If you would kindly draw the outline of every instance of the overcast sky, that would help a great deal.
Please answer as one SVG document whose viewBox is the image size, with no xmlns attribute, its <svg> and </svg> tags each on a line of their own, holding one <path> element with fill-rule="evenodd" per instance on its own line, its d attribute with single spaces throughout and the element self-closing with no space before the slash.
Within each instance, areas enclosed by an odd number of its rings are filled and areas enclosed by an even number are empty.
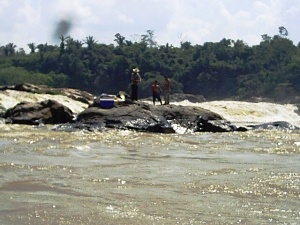
<svg viewBox="0 0 300 225">
<path fill-rule="evenodd" d="M 146 30 L 153 30 L 158 45 L 171 44 L 178 47 L 181 41 L 190 41 L 193 45 L 208 42 L 218 42 L 224 38 L 236 40 L 242 40 L 250 46 L 259 44 L 262 39 L 260 35 L 267 34 L 272 37 L 279 33 L 279 26 L 283 26 L 288 30 L 290 39 L 297 45 L 300 40 L 300 0 L 0 0 L 0 46 L 10 43 L 17 45 L 17 49 L 22 47 L 29 52 L 28 43 L 45 44 L 59 44 L 59 39 L 54 33 L 58 23 L 62 20 L 69 20 L 73 24 L 67 34 L 76 40 L 82 40 L 89 36 L 93 36 L 98 43 L 114 44 L 115 34 L 119 33 L 128 40 L 137 41 L 141 34 L 146 34 Z"/>
</svg>

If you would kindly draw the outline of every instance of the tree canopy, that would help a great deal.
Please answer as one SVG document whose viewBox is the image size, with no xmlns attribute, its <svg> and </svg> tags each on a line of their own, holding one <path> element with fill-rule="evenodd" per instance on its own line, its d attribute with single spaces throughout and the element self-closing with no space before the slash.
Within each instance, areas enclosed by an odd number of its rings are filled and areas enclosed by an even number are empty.
<svg viewBox="0 0 300 225">
<path fill-rule="evenodd" d="M 23 49 L 16 50 L 17 46 L 13 42 L 0 47 L 0 85 L 10 85 L 25 82 L 44 84 L 55 87 L 66 87 L 82 89 L 96 94 L 105 93 L 114 94 L 121 90 L 129 92 L 130 74 L 135 66 L 140 69 L 143 80 L 141 84 L 141 96 L 146 97 L 150 95 L 150 85 L 155 80 L 163 82 L 163 75 L 168 75 L 172 81 L 172 92 L 195 94 L 200 94 L 208 99 L 235 98 L 244 99 L 254 97 L 284 98 L 290 95 L 297 95 L 300 91 L 300 45 L 294 45 L 292 41 L 288 39 L 288 30 L 281 26 L 279 30 L 279 34 L 272 37 L 266 34 L 262 35 L 262 40 L 259 45 L 249 46 L 242 40 L 233 40 L 224 38 L 218 42 L 207 42 L 202 45 L 193 45 L 189 42 L 181 42 L 180 47 L 175 47 L 167 43 L 159 46 L 155 39 L 154 31 L 148 30 L 140 36 L 140 40 L 133 42 L 118 33 L 115 36 L 116 45 L 108 45 L 99 43 L 90 35 L 84 40 L 76 40 L 71 37 L 60 36 L 60 46 L 44 44 L 27 43 L 31 53 L 25 54 Z"/>
</svg>

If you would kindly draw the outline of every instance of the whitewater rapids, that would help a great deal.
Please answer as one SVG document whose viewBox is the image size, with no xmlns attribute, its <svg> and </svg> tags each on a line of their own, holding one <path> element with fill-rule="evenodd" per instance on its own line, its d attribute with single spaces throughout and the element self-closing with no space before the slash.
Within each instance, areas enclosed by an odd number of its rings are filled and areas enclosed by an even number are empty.
<svg viewBox="0 0 300 225">
<path fill-rule="evenodd" d="M 297 106 L 290 104 L 280 104 L 264 102 L 260 102 L 256 103 L 240 101 L 212 101 L 197 103 L 192 103 L 187 100 L 170 103 L 176 105 L 200 107 L 219 114 L 225 119 L 236 125 L 252 125 L 280 121 L 284 121 L 292 124 L 296 126 L 300 126 L 300 117 L 296 112 Z M 88 104 L 83 103 L 62 95 L 39 94 L 35 93 L 23 92 L 12 90 L 0 91 L 0 112 L 13 107 L 20 102 L 24 101 L 29 102 L 40 102 L 49 99 L 55 100 L 71 109 L 74 114 L 77 114 L 88 108 Z M 149 101 L 144 101 L 150 104 L 153 104 Z"/>
</svg>

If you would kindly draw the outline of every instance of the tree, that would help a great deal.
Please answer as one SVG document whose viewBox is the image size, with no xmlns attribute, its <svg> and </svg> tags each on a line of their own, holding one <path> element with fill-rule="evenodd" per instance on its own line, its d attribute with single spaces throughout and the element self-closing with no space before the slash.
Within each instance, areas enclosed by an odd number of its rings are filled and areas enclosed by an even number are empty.
<svg viewBox="0 0 300 225">
<path fill-rule="evenodd" d="M 62 87 L 67 86 L 89 91 L 93 93 L 115 93 L 120 90 L 125 90 L 129 85 L 132 68 L 139 66 L 143 80 L 141 87 L 145 92 L 141 92 L 142 97 L 149 97 L 149 86 L 154 79 L 160 80 L 164 74 L 169 75 L 172 80 L 172 91 L 204 95 L 208 99 L 218 99 L 227 97 L 248 98 L 253 96 L 272 97 L 276 94 L 284 96 L 283 92 L 276 92 L 276 90 L 295 90 L 295 94 L 300 95 L 300 65 L 300 43 L 296 47 L 292 41 L 283 37 L 289 33 L 281 27 L 280 32 L 272 38 L 266 34 L 262 36 L 263 40 L 259 45 L 249 46 L 241 40 L 234 41 L 230 39 L 223 38 L 220 42 L 207 42 L 202 45 L 192 45 L 189 41 L 182 42 L 179 48 L 168 44 L 157 47 L 153 30 L 147 30 L 146 34 L 138 35 L 139 41 L 128 41 L 118 32 L 115 36 L 116 45 L 97 44 L 92 36 L 88 36 L 84 42 L 60 35 L 60 46 L 30 43 L 28 46 L 33 54 L 19 54 L 12 43 L 0 47 L 0 68 L 3 84 L 11 82 L 35 82 L 39 79 L 40 84 L 49 84 Z M 40 54 L 35 54 L 37 47 Z M 7 54 L 11 57 L 3 57 Z M 28 71 L 27 75 L 24 71 Z"/>
<path fill-rule="evenodd" d="M 263 40 L 263 41 L 268 42 L 270 42 L 272 38 L 268 35 L 266 34 L 265 34 L 261 35 L 261 36 Z"/>
<path fill-rule="evenodd" d="M 47 47 L 47 42 L 44 46 L 44 44 L 40 44 L 37 46 L 37 50 L 38 48 L 40 53 L 44 53 L 45 52 Z"/>
<path fill-rule="evenodd" d="M 26 55 L 25 50 L 23 48 L 19 48 L 17 52 L 18 55 Z"/>
<path fill-rule="evenodd" d="M 148 33 L 141 35 L 141 41 L 145 43 L 151 48 L 157 46 L 157 42 L 155 40 L 154 31 L 152 30 L 147 30 L 146 32 Z"/>
<path fill-rule="evenodd" d="M 36 53 L 35 52 L 35 51 L 37 48 L 35 44 L 36 43 L 31 43 L 27 44 L 30 49 L 30 54 Z"/>
<path fill-rule="evenodd" d="M 89 36 L 84 40 L 83 40 L 86 45 L 87 43 L 87 47 L 90 51 L 91 50 L 94 44 L 98 42 L 92 37 L 94 36 Z"/>
<path fill-rule="evenodd" d="M 73 38 L 69 38 L 66 42 L 67 50 L 70 53 L 74 53 L 81 50 L 82 48 L 83 43 L 82 42 L 78 40 L 74 40 Z M 79 52 L 78 54 L 80 54 Z"/>
<path fill-rule="evenodd" d="M 4 48 L 4 53 L 6 56 L 13 55 L 15 54 L 15 50 L 17 46 L 16 45 L 12 43 L 8 43 Z"/>
<path fill-rule="evenodd" d="M 188 49 L 192 47 L 192 46 L 191 42 L 187 41 L 185 42 L 181 42 L 181 49 L 186 50 L 190 50 Z"/>
<path fill-rule="evenodd" d="M 61 43 L 60 44 L 60 54 L 64 54 L 63 53 L 65 49 L 66 42 L 70 37 L 71 36 L 64 37 L 64 35 L 61 35 L 60 38 Z"/>
<path fill-rule="evenodd" d="M 114 36 L 117 38 L 113 40 L 116 41 L 119 46 L 123 46 L 124 45 L 125 37 L 124 37 L 120 34 L 118 33 Z"/>
</svg>

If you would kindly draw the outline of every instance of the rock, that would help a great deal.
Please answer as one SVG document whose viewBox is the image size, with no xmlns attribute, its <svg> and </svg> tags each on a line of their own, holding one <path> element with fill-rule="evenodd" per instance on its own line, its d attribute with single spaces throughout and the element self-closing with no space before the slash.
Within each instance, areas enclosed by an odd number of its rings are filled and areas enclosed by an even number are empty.
<svg viewBox="0 0 300 225">
<path fill-rule="evenodd" d="M 140 131 L 144 131 L 166 133 L 175 132 L 170 125 L 164 117 L 160 115 L 153 114 L 150 109 L 148 104 L 144 103 L 145 104 L 132 104 L 124 106 L 116 107 L 109 109 L 104 109 L 96 107 L 91 107 L 78 114 L 76 122 L 84 124 L 93 125 L 97 124 L 98 127 L 114 128 L 119 129 L 128 129 Z"/>
<path fill-rule="evenodd" d="M 27 83 L 21 83 L 23 84 L 18 84 L 11 88 L 18 91 L 23 91 L 35 93 L 39 92 L 43 89 L 41 88 L 43 87 L 35 85 Z"/>
<path fill-rule="evenodd" d="M 265 123 L 257 125 L 252 125 L 248 127 L 251 127 L 253 129 L 266 129 L 270 130 L 274 129 L 283 130 L 299 130 L 300 128 L 294 125 L 284 121 L 277 121 L 275 122 Z"/>
<path fill-rule="evenodd" d="M 73 89 L 61 88 L 63 89 L 59 89 L 63 94 L 72 99 L 83 103 L 90 104 L 88 105 L 92 104 L 95 98 L 95 96 L 88 92 L 79 90 L 77 89 Z M 52 89 L 55 90 L 57 89 Z"/>
<path fill-rule="evenodd" d="M 139 131 L 161 133 L 174 133 L 180 130 L 191 132 L 218 132 L 241 131 L 246 131 L 246 128 L 238 128 L 232 125 L 218 114 L 198 107 L 169 105 L 159 105 L 155 106 L 144 102 L 133 102 L 126 99 L 115 107 L 108 109 L 99 108 L 99 102 L 93 95 L 86 92 L 74 89 L 66 89 L 52 88 L 45 86 L 39 86 L 25 83 L 13 86 L 5 86 L 0 88 L 2 90 L 10 89 L 41 94 L 53 94 L 65 95 L 73 99 L 76 99 L 88 103 L 90 107 L 78 113 L 76 120 L 74 120 L 73 112 L 67 107 L 59 103 L 55 99 L 34 103 L 22 102 L 10 109 L 0 116 L 6 119 L 6 122 L 13 123 L 36 125 L 41 123 L 50 124 L 64 124 L 60 127 L 68 127 L 68 129 L 86 129 L 90 130 L 107 128 L 122 129 L 127 129 Z M 178 101 L 179 98 L 192 100 L 192 95 L 185 95 L 181 94 L 176 97 Z M 204 100 L 202 96 L 194 96 L 196 102 Z"/>
<path fill-rule="evenodd" d="M 237 130 L 237 128 L 233 126 L 227 121 L 224 120 L 220 115 L 198 107 L 193 107 L 169 105 L 155 106 L 145 103 L 140 102 L 138 103 L 110 109 L 104 109 L 95 107 L 91 107 L 78 114 L 75 124 L 76 122 L 88 127 L 97 125 L 100 128 L 107 128 L 128 129 L 140 131 L 163 133 L 174 133 L 175 131 L 173 127 L 179 126 L 193 132 L 225 132 Z"/>
<path fill-rule="evenodd" d="M 45 94 L 60 95 L 64 95 L 74 100 L 79 101 L 83 103 L 90 104 L 92 104 L 95 98 L 95 96 L 85 91 L 77 90 L 79 89 L 59 88 L 52 88 L 48 86 L 44 85 L 35 85 L 27 83 L 23 83 L 19 84 L 10 86 L 1 86 L 0 89 L 1 91 L 8 90 L 12 90 L 28 92 L 32 93 Z"/>
<path fill-rule="evenodd" d="M 4 113 L 3 118 L 5 118 L 7 123 L 21 124 L 36 125 L 41 123 L 48 124 L 55 124 L 71 122 L 73 119 L 73 114 L 71 110 L 56 101 L 52 100 L 48 100 L 38 103 L 21 102 L 14 107 L 8 110 Z"/>
<path fill-rule="evenodd" d="M 204 96 L 202 95 L 185 94 L 183 93 L 174 93 L 170 95 L 171 101 L 172 102 L 178 102 L 186 100 L 190 102 L 195 103 L 205 102 L 206 100 Z M 141 99 L 147 101 L 150 101 L 152 102 L 152 96 L 149 97 Z"/>
<path fill-rule="evenodd" d="M 175 93 L 171 95 L 172 101 L 177 102 L 185 100 L 189 100 L 187 101 L 194 103 L 198 103 L 207 101 L 203 95 L 186 94 L 182 93 Z"/>
</svg>

